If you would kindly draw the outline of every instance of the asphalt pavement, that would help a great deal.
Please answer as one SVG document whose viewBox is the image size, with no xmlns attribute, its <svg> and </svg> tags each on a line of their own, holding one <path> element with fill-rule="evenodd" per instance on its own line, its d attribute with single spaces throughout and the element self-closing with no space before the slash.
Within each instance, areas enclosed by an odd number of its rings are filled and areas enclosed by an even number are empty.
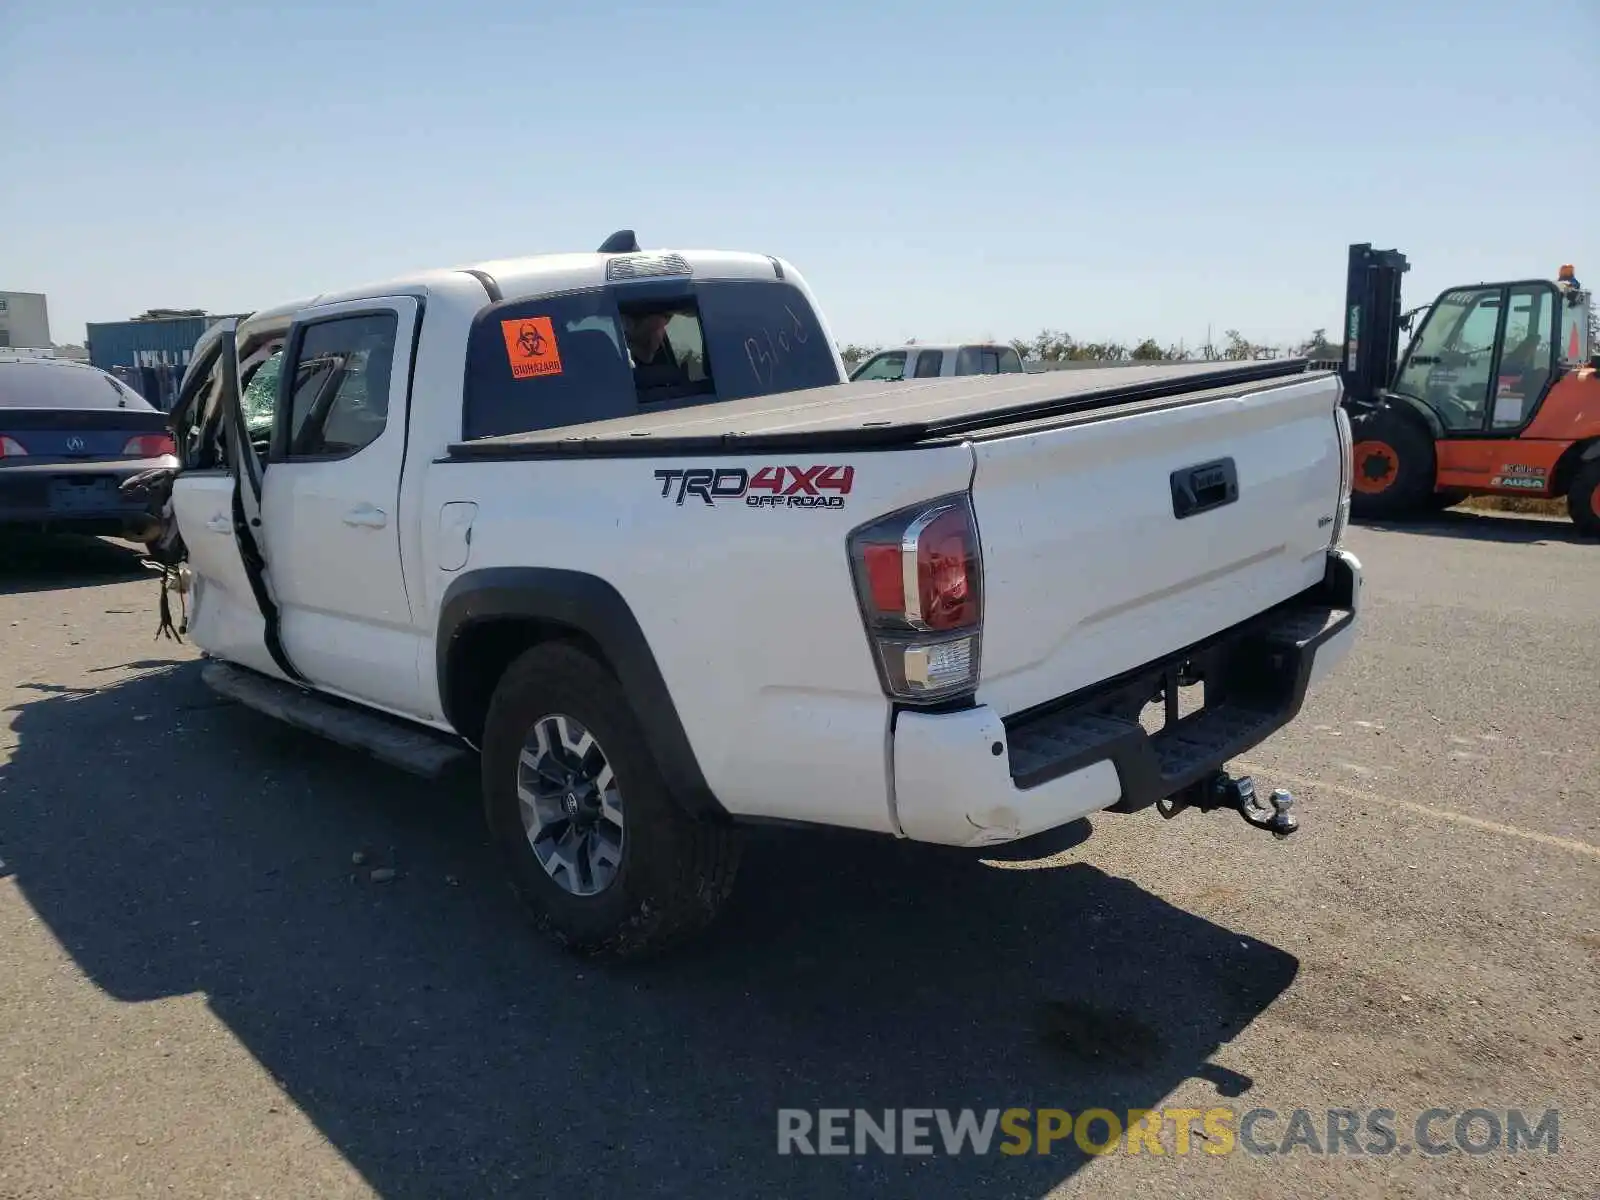
<svg viewBox="0 0 1600 1200">
<path fill-rule="evenodd" d="M 482 835 L 472 780 L 431 786 L 222 701 L 202 686 L 192 645 L 156 640 L 156 583 L 127 546 L 109 541 L 7 539 L 0 548 L 0 1196 L 1593 1196 L 1600 1175 L 1600 546 L 1578 542 L 1565 522 L 1460 514 L 1416 527 L 1353 529 L 1368 578 L 1365 634 L 1351 659 L 1314 695 L 1301 719 L 1249 756 L 1261 787 L 1290 786 L 1305 827 L 1284 843 L 1251 829 L 1233 813 L 1105 816 L 1018 851 L 981 857 L 862 837 L 764 831 L 752 841 L 733 899 L 721 923 L 691 953 L 636 968 L 583 963 L 552 949 L 521 919 Z M 779 1154 L 779 1110 L 1229 1110 L 1228 1133 L 1161 1137 L 1162 1153 L 1060 1138 L 1043 1154 Z M 1486 1109 L 1507 1134 L 1554 1111 L 1553 1140 L 1475 1153 L 1455 1138 L 1456 1115 Z M 1365 1123 L 1376 1109 L 1393 1112 L 1396 1145 L 1375 1148 Z M 1329 1108 L 1363 1120 L 1363 1153 L 1337 1135 Z M 1434 1155 L 1415 1142 L 1417 1118 L 1433 1109 Z M 1465 1142 L 1487 1144 L 1490 1119 L 1480 1113 Z"/>
</svg>

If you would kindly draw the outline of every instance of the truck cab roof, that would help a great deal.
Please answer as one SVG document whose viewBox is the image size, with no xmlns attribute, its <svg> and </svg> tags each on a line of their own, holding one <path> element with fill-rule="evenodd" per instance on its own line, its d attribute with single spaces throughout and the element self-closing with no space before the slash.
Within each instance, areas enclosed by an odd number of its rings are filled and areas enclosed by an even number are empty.
<svg viewBox="0 0 1600 1200">
<path fill-rule="evenodd" d="M 789 263 L 771 254 L 710 249 L 639 249 L 629 233 L 627 246 L 608 244 L 593 252 L 514 256 L 408 273 L 280 303 L 210 329 L 197 346 L 197 359 L 218 338 L 232 338 L 239 362 L 239 384 L 266 404 L 267 387 L 284 390 L 276 367 L 257 385 L 253 372 L 276 357 L 297 361 L 310 329 L 367 318 L 379 310 L 408 311 L 417 337 L 424 313 L 438 352 L 466 363 L 466 384 L 449 408 L 450 440 L 491 436 L 762 394 L 838 384 L 846 377 L 843 361 L 805 281 Z M 183 395 L 198 396 L 201 379 L 186 378 Z"/>
<path fill-rule="evenodd" d="M 291 313 L 308 307 L 341 303 L 373 297 L 448 291 L 466 275 L 477 279 L 493 301 L 513 300 L 599 287 L 623 280 L 676 277 L 725 280 L 795 279 L 795 268 L 780 258 L 751 252 L 657 249 L 614 253 L 554 253 L 502 258 L 454 267 L 422 270 L 310 297 L 274 307 L 271 312 Z"/>
</svg>

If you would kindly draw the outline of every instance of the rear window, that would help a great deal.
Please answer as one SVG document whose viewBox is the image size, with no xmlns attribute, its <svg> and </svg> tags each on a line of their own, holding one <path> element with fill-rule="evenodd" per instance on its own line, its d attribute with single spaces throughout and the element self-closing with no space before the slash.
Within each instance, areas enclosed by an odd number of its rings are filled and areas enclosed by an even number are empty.
<svg viewBox="0 0 1600 1200">
<path fill-rule="evenodd" d="M 155 411 L 139 394 L 109 375 L 94 368 L 67 364 L 51 360 L 0 362 L 0 408 L 81 409 L 109 409 L 122 407 L 148 411 Z"/>
<path fill-rule="evenodd" d="M 462 437 L 471 439 L 547 429 L 662 410 L 842 383 L 832 348 L 804 294 L 782 281 L 699 281 L 660 279 L 489 306 L 475 319 L 468 343 Z"/>
</svg>

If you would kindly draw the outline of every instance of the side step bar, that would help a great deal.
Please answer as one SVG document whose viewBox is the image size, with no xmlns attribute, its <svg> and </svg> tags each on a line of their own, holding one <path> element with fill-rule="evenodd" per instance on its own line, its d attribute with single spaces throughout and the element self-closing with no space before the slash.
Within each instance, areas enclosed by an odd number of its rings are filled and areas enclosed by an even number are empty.
<svg viewBox="0 0 1600 1200">
<path fill-rule="evenodd" d="M 319 696 L 254 671 L 213 660 L 202 671 L 202 680 L 220 695 L 296 727 L 354 749 L 366 751 L 378 760 L 426 779 L 438 779 L 451 767 L 471 754 L 467 747 L 431 730 L 333 699 Z"/>
</svg>

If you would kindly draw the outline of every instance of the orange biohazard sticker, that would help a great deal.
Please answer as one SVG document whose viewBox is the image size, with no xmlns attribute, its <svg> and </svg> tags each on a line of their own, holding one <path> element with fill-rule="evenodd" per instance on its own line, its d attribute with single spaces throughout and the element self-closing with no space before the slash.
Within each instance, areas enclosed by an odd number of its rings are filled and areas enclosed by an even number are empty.
<svg viewBox="0 0 1600 1200">
<path fill-rule="evenodd" d="M 502 329 L 513 377 L 517 379 L 560 374 L 563 369 L 559 350 L 550 318 L 541 316 L 502 320 Z"/>
</svg>

